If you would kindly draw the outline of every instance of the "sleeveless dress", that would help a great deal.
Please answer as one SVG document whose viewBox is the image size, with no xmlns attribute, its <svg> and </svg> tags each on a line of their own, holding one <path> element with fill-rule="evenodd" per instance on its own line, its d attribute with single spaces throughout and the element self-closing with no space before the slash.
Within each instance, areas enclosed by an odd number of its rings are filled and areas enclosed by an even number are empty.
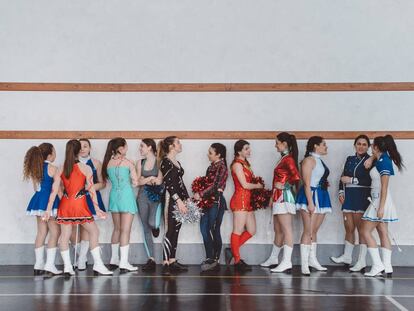
<svg viewBox="0 0 414 311">
<path fill-rule="evenodd" d="M 250 212 L 253 211 L 251 204 L 251 190 L 243 188 L 237 176 L 233 170 L 232 170 L 231 174 L 234 182 L 235 190 L 230 202 L 230 207 L 232 211 L 246 211 Z M 240 163 L 243 168 L 243 172 L 248 183 L 251 183 L 253 177 L 253 173 L 250 167 L 247 162 L 240 159 L 235 159 L 233 163 Z"/>
<path fill-rule="evenodd" d="M 80 171 L 79 164 L 75 164 L 69 178 L 65 177 L 64 173 L 61 174 L 62 181 L 64 186 L 64 193 L 60 202 L 58 211 L 57 220 L 58 224 L 69 224 L 74 225 L 93 222 L 94 220 L 93 216 L 88 207 L 86 196 L 85 183 L 86 185 L 86 176 Z"/>
<path fill-rule="evenodd" d="M 330 172 L 328 168 L 320 158 L 320 156 L 314 153 L 311 153 L 311 156 L 315 159 L 316 163 L 316 167 L 312 170 L 311 179 L 311 193 L 313 202 L 315 206 L 315 210 L 314 213 L 319 214 L 329 213 L 332 212 L 332 207 L 329 194 L 327 190 L 328 184 L 327 179 Z M 296 199 L 296 206 L 297 210 L 303 210 L 308 211 L 308 203 L 305 192 L 304 186 L 301 186 Z"/>
<path fill-rule="evenodd" d="M 92 168 L 93 176 L 93 182 L 94 184 L 99 183 L 96 166 L 95 167 L 91 158 L 88 159 L 85 164 Z M 96 211 L 92 201 L 92 199 L 89 192 L 87 192 L 86 197 L 88 206 L 90 210 L 94 217 L 96 217 Z M 100 191 L 96 191 L 97 198 L 97 202 L 99 206 L 99 207 L 102 211 L 106 212 L 105 205 L 104 205 Z"/>
<path fill-rule="evenodd" d="M 123 166 L 114 166 L 107 169 L 109 179 L 110 179 L 112 186 L 109 199 L 109 211 L 115 213 L 126 213 L 137 214 L 137 204 L 135 198 L 135 196 L 131 182 L 130 171 L 129 167 Z"/>
<path fill-rule="evenodd" d="M 50 195 L 52 191 L 53 178 L 49 176 L 48 171 L 48 162 L 43 162 L 43 177 L 38 189 L 34 194 L 31 199 L 26 210 L 26 215 L 39 216 L 43 216 L 45 211 L 46 211 Z M 51 216 L 56 216 L 59 203 L 59 199 L 57 195 L 52 207 Z"/>
</svg>

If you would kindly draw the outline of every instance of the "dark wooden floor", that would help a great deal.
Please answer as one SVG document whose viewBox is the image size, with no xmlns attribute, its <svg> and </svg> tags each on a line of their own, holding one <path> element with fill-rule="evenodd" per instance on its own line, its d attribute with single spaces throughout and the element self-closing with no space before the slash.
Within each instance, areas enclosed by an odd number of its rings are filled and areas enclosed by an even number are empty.
<svg viewBox="0 0 414 311">
<path fill-rule="evenodd" d="M 292 275 L 282 274 L 270 274 L 268 270 L 256 266 L 251 273 L 235 274 L 232 270 L 222 266 L 220 272 L 201 275 L 199 266 L 191 266 L 189 272 L 171 277 L 160 277 L 160 266 L 155 274 L 134 273 L 120 275 L 116 274 L 111 277 L 94 277 L 89 266 L 88 271 L 78 272 L 76 277 L 67 279 L 63 277 L 45 278 L 41 276 L 33 277 L 31 266 L 0 266 L 0 310 L 54 310 L 58 311 L 69 310 L 185 310 L 206 310 L 210 311 L 231 310 L 239 311 L 246 310 L 372 310 L 414 310 L 414 268 L 396 268 L 392 279 L 376 278 L 367 278 L 360 274 L 350 274 L 344 268 L 332 267 L 325 273 L 312 273 L 311 277 L 301 277 L 299 267 L 295 267 Z"/>
</svg>

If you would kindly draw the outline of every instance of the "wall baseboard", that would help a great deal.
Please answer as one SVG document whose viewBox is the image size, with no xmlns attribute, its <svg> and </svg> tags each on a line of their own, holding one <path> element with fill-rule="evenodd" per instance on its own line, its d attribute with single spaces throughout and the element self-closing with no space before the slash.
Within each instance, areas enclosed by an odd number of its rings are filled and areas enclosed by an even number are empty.
<svg viewBox="0 0 414 311">
<path fill-rule="evenodd" d="M 0 265 L 29 265 L 34 263 L 34 257 L 33 244 L 0 244 Z M 190 243 L 186 244 L 179 244 L 177 251 L 177 259 L 186 264 L 200 264 L 205 258 L 205 253 L 203 244 L 197 243 Z M 246 244 L 241 249 L 241 256 L 247 263 L 256 265 L 266 260 L 271 250 L 272 245 L 266 244 Z M 393 266 L 414 266 L 413 257 L 414 259 L 414 245 L 404 245 L 400 246 L 403 252 L 399 252 L 395 246 L 393 247 L 392 262 Z M 326 265 L 334 265 L 329 258 L 331 256 L 337 256 L 341 254 L 343 250 L 343 245 L 335 244 L 320 244 L 318 247 L 318 258 L 321 264 Z M 131 245 L 129 258 L 131 263 L 136 264 L 141 264 L 145 263 L 147 259 L 143 243 L 133 243 Z M 104 263 L 109 263 L 111 248 L 109 243 L 101 244 Z M 300 264 L 300 256 L 299 245 L 295 245 L 292 257 L 293 264 L 296 265 Z M 159 243 L 155 243 L 155 256 L 157 263 L 161 263 L 162 259 L 162 245 Z M 353 255 L 354 263 L 357 259 L 358 253 L 358 247 L 355 247 Z M 57 255 L 57 265 L 62 263 L 60 255 Z M 89 263 L 93 262 L 92 258 L 89 253 L 88 258 Z M 370 259 L 368 254 L 367 259 L 368 265 L 370 265 Z M 224 256 L 222 255 L 221 259 L 222 265 L 224 262 Z M 223 244 L 223 249 L 229 246 Z"/>
</svg>

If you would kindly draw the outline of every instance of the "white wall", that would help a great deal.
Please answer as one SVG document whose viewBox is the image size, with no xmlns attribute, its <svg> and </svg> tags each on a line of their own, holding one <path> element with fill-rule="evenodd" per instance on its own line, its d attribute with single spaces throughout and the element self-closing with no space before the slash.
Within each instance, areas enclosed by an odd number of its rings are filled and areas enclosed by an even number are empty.
<svg viewBox="0 0 414 311">
<path fill-rule="evenodd" d="M 0 81 L 47 82 L 345 82 L 414 81 L 414 39 L 409 32 L 414 26 L 412 1 L 369 0 L 365 1 L 300 0 L 294 1 L 122 1 L 54 1 L 0 0 Z M 322 93 L 80 93 L 2 92 L 0 96 L 0 130 L 278 130 L 413 130 L 414 108 L 410 107 L 414 99 L 413 92 Z M 31 186 L 21 181 L 23 154 L 30 146 L 42 142 L 29 140 L 1 140 L 0 169 L 5 179 L 0 185 L 2 224 L 0 228 L 0 243 L 33 243 L 35 229 L 34 221 L 23 213 L 32 193 Z M 410 202 L 414 202 L 414 194 L 410 190 L 413 176 L 414 141 L 397 141 L 409 170 L 393 178 L 391 186 L 402 222 L 391 226 L 402 244 L 414 244 L 414 230 L 409 221 L 413 214 Z M 342 161 L 352 152 L 352 141 L 328 141 L 330 154 L 325 158 L 332 171 L 330 179 L 335 213 L 329 216 L 320 233 L 321 243 L 341 243 L 343 233 L 336 193 L 336 187 Z M 184 141 L 184 151 L 180 157 L 186 170 L 186 181 L 188 185 L 195 176 L 203 173 L 207 165 L 205 153 L 211 141 Z M 272 141 L 252 141 L 253 154 L 252 161 L 254 171 L 270 184 L 273 167 L 277 159 Z M 268 212 L 257 212 L 259 230 L 252 243 L 270 243 L 272 236 Z M 180 238 L 184 242 L 201 242 L 197 226 L 185 226 Z M 93 141 L 94 155 L 102 159 L 106 141 Z M 100 224 L 103 241 L 108 242 L 112 224 L 108 221 Z M 58 154 L 57 163 L 62 163 L 65 140 L 54 141 Z M 230 214 L 226 213 L 222 233 L 227 240 L 231 227 Z M 129 141 L 131 158 L 136 159 L 138 141 Z M 132 241 L 141 241 L 140 230 L 135 221 Z M 226 198 L 230 197 L 233 185 L 229 180 Z M 234 141 L 225 141 L 230 153 Z M 295 222 L 297 240 L 301 224 Z M 300 141 L 302 152 L 305 141 Z"/>
</svg>

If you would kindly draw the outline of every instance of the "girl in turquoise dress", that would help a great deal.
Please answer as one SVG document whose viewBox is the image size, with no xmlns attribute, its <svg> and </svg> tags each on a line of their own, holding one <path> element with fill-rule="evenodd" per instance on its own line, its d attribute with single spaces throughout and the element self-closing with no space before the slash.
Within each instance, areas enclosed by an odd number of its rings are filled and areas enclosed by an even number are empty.
<svg viewBox="0 0 414 311">
<path fill-rule="evenodd" d="M 102 175 L 104 183 L 108 178 L 112 185 L 109 200 L 109 212 L 111 212 L 114 226 L 111 240 L 112 250 L 110 265 L 112 269 L 120 268 L 121 273 L 126 272 L 135 271 L 139 268 L 130 265 L 128 261 L 130 234 L 134 216 L 137 212 L 137 206 L 133 187 L 137 187 L 138 183 L 138 179 L 134 163 L 130 160 L 126 158 L 128 147 L 125 138 L 116 138 L 109 140 L 102 167 Z M 121 256 L 119 257 L 119 250 Z"/>
</svg>

